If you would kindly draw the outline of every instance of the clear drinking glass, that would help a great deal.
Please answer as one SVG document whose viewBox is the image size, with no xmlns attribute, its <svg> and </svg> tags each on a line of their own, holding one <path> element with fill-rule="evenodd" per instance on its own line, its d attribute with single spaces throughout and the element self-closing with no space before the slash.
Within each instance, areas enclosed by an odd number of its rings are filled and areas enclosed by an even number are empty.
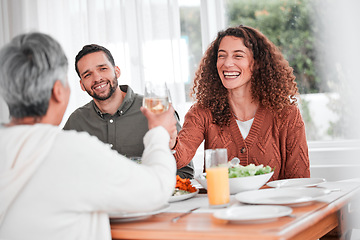
<svg viewBox="0 0 360 240">
<path fill-rule="evenodd" d="M 230 195 L 228 174 L 228 170 L 227 161 L 228 161 L 227 154 L 227 149 L 206 149 L 205 152 L 205 165 L 206 169 L 207 189 L 207 193 L 210 207 L 215 208 L 228 206 L 230 201 Z"/>
<path fill-rule="evenodd" d="M 161 113 L 169 109 L 170 97 L 169 91 L 165 82 L 157 83 L 159 82 L 146 82 L 145 84 L 145 88 L 143 102 L 143 106 L 151 110 L 152 112 L 157 113 Z"/>
</svg>

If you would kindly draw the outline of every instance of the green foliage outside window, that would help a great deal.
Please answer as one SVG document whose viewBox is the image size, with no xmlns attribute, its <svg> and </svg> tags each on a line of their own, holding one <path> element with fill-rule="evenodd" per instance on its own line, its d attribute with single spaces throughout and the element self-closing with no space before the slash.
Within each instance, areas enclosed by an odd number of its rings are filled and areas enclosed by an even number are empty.
<svg viewBox="0 0 360 240">
<path fill-rule="evenodd" d="M 227 23 L 225 27 L 241 25 L 247 25 L 258 29 L 266 35 L 280 50 L 293 68 L 300 94 L 321 93 L 329 98 L 327 109 L 335 113 L 340 118 L 330 119 L 326 138 L 341 139 L 354 138 L 355 133 L 344 126 L 349 125 L 349 119 L 354 119 L 349 112 L 346 103 L 351 94 L 345 83 L 346 77 L 339 77 L 339 67 L 327 47 L 329 36 L 322 33 L 327 23 L 325 16 L 328 10 L 326 1 L 324 2 L 313 0 L 223 0 L 225 4 Z M 196 7 L 185 7 L 180 10 L 181 30 L 182 36 L 186 37 L 189 44 L 189 65 L 190 75 L 186 87 L 188 97 L 195 71 L 202 56 L 200 9 Z M 303 97 L 300 101 L 300 106 L 305 123 L 308 140 L 323 140 L 323 133 L 319 131 L 319 123 L 314 121 L 312 111 L 318 111 L 312 108 L 312 103 Z M 335 91 L 335 95 L 327 94 Z M 313 4 L 317 4 L 316 9 Z"/>
<path fill-rule="evenodd" d="M 321 62 L 317 57 L 315 45 L 314 46 L 315 38 L 314 33 L 316 29 L 312 21 L 313 10 L 308 0 L 258 0 L 254 1 L 248 0 L 227 0 L 227 12 L 229 26 L 236 26 L 240 24 L 253 27 L 258 29 L 266 35 L 275 45 L 279 47 L 285 57 L 293 68 L 300 93 L 316 93 L 328 90 L 326 84 L 322 83 L 316 68 Z"/>
<path fill-rule="evenodd" d="M 332 59 L 327 48 L 326 44 L 329 40 L 321 31 L 326 23 L 324 16 L 327 10 L 326 4 L 316 8 L 314 6 L 315 0 L 226 0 L 227 8 L 228 26 L 247 25 L 258 29 L 266 35 L 275 45 L 279 47 L 284 56 L 293 68 L 300 94 L 317 93 L 337 92 L 339 97 L 334 99 L 329 96 L 328 108 L 340 117 L 329 121 L 329 127 L 327 131 L 328 136 L 334 139 L 351 139 L 357 135 L 346 127 L 350 125 L 349 119 L 355 119 L 351 115 L 346 103 L 349 93 L 348 89 L 344 86 L 345 79 L 339 78 L 339 72 L 335 61 L 331 61 Z M 302 98 L 301 103 L 302 116 L 305 122 L 307 135 L 308 140 L 321 140 L 322 136 L 318 136 L 317 127 L 318 123 L 314 123 L 309 107 L 311 104 Z"/>
</svg>

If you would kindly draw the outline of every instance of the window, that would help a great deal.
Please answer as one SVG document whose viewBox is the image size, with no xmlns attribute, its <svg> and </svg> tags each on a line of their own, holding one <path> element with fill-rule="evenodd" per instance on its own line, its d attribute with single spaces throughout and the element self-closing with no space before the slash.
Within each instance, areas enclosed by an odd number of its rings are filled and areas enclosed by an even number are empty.
<svg viewBox="0 0 360 240">
<path fill-rule="evenodd" d="M 188 68 L 187 80 L 185 82 L 185 86 L 186 100 L 187 102 L 191 101 L 190 96 L 190 89 L 192 85 L 192 79 L 194 75 L 202 56 L 201 28 L 200 7 L 200 0 L 180 0 L 179 3 L 180 16 L 181 36 L 185 43 L 187 48 L 184 52 L 188 54 L 184 56 L 184 59 L 187 59 L 186 64 Z"/>
<path fill-rule="evenodd" d="M 331 8 L 323 1 L 299 0 L 259 0 L 255 1 L 247 0 L 226 0 L 226 14 L 229 26 L 235 26 L 241 24 L 250 26 L 258 29 L 266 35 L 275 45 L 279 47 L 293 69 L 295 75 L 298 88 L 301 95 L 300 106 L 304 120 L 306 124 L 307 135 L 308 141 L 317 141 L 347 139 L 357 137 L 352 130 L 347 128 L 347 118 L 352 117 L 346 106 L 346 97 L 350 93 L 343 87 L 344 78 L 342 65 L 331 57 L 328 47 L 329 39 L 324 39 L 325 34 L 322 30 L 326 27 L 326 14 Z"/>
<path fill-rule="evenodd" d="M 54 5 L 45 0 L 40 0 L 30 7 L 25 1 L 20 1 L 16 7 L 11 0 L 5 0 L 0 5 L 0 9 L 4 16 L 1 20 L 0 47 L 7 42 L 16 34 L 29 31 L 39 31 L 47 33 L 59 40 L 69 57 L 69 78 L 72 88 L 72 95 L 66 117 L 75 109 L 89 101 L 88 96 L 78 87 L 78 78 L 73 70 L 74 57 L 84 44 L 97 43 L 108 47 L 113 53 L 116 63 L 120 66 L 122 73 L 119 83 L 130 84 L 135 91 L 141 93 L 144 80 L 161 77 L 174 84 L 176 96 L 172 96 L 179 104 L 179 111 L 183 117 L 193 101 L 189 96 L 193 78 L 204 51 L 215 37 L 217 32 L 229 26 L 243 24 L 258 28 L 272 40 L 281 50 L 294 69 L 301 97 L 301 108 L 306 125 L 308 141 L 322 141 L 352 139 L 359 137 L 359 131 L 346 126 L 357 126 L 360 119 L 356 110 L 356 91 L 358 84 L 357 75 L 359 48 L 360 15 L 356 11 L 360 6 L 360 2 L 355 0 L 346 0 L 342 4 L 330 3 L 325 0 L 197 0 L 137 0 L 133 1 L 119 0 L 108 1 L 92 0 L 60 0 Z M 23 13 L 21 18 L 17 18 L 19 12 Z M 100 17 L 93 19 L 94 14 Z M 36 15 L 30 14 L 36 10 Z M 52 16 L 64 16 L 56 18 Z"/>
<path fill-rule="evenodd" d="M 203 53 L 209 44 L 215 37 L 216 32 L 229 26 L 235 26 L 240 24 L 247 25 L 257 28 L 270 38 L 280 49 L 294 70 L 300 94 L 299 106 L 301 110 L 306 127 L 306 132 L 308 141 L 312 176 L 322 176 L 330 180 L 335 180 L 341 178 L 355 177 L 356 170 L 347 176 L 336 176 L 340 168 L 346 172 L 358 165 L 356 158 L 360 151 L 359 130 L 357 126 L 360 121 L 359 113 L 355 112 L 356 106 L 356 91 L 350 89 L 358 89 L 357 77 L 353 71 L 357 69 L 359 63 L 356 55 L 360 54 L 359 48 L 360 26 L 350 27 L 360 22 L 359 17 L 355 9 L 359 9 L 359 2 L 349 0 L 342 4 L 331 4 L 327 1 L 321 0 L 259 0 L 255 1 L 247 0 L 200 1 L 200 11 L 198 6 L 199 2 L 189 6 L 184 3 L 189 1 L 180 1 L 181 36 L 187 40 L 189 51 L 189 81 L 185 82 L 187 91 L 191 87 L 194 74 Z M 351 47 L 347 48 L 347 42 L 352 43 Z M 355 34 L 348 38 L 349 32 Z M 338 17 L 333 16 L 347 16 L 346 18 Z M 348 36 L 341 39 L 341 35 Z M 186 101 L 192 101 L 188 97 Z M 338 159 L 343 159 L 341 163 Z"/>
</svg>

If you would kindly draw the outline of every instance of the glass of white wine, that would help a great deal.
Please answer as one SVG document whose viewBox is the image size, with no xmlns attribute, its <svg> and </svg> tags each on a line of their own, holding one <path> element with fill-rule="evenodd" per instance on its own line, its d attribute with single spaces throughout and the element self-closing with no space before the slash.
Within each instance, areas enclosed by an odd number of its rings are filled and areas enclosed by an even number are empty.
<svg viewBox="0 0 360 240">
<path fill-rule="evenodd" d="M 143 106 L 149 109 L 150 110 L 154 113 L 161 113 L 168 110 L 170 101 L 170 95 L 169 90 L 165 82 L 157 83 L 159 82 L 145 82 L 145 89 L 143 101 Z"/>
</svg>

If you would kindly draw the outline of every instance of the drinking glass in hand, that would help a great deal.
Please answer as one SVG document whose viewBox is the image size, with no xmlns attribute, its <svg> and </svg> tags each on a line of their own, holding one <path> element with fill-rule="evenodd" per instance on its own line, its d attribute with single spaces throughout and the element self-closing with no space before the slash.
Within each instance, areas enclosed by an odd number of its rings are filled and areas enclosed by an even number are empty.
<svg viewBox="0 0 360 240">
<path fill-rule="evenodd" d="M 161 113 L 169 109 L 169 100 L 170 96 L 169 95 L 169 91 L 166 85 L 166 83 L 158 83 L 146 82 L 145 85 L 145 89 L 143 101 L 143 106 L 147 108 L 153 112 L 154 113 Z"/>
</svg>

